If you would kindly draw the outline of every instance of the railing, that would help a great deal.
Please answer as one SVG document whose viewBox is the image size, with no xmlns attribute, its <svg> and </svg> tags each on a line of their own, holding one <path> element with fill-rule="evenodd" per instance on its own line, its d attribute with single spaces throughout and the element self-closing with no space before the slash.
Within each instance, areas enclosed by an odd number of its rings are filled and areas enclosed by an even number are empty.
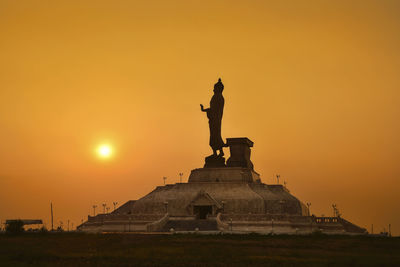
<svg viewBox="0 0 400 267">
<path fill-rule="evenodd" d="M 217 225 L 219 230 L 229 230 L 229 226 L 226 222 L 225 224 L 221 219 L 221 213 L 218 213 L 216 217 L 216 219 Z"/>
<path fill-rule="evenodd" d="M 157 221 L 150 223 L 146 225 L 146 228 L 148 232 L 153 232 L 161 230 L 169 220 L 169 215 L 167 212 L 162 218 Z"/>
<path fill-rule="evenodd" d="M 315 221 L 317 224 L 321 224 L 338 223 L 339 221 L 339 217 L 315 217 Z"/>
<path fill-rule="evenodd" d="M 338 220 L 348 232 L 357 233 L 366 234 L 369 232 L 366 229 L 358 226 L 340 217 L 338 217 Z"/>
<path fill-rule="evenodd" d="M 88 216 L 88 222 L 94 222 L 107 221 L 108 219 L 126 221 L 124 220 L 130 221 L 128 220 L 135 221 L 154 221 L 158 220 L 164 216 L 164 214 L 99 214 L 95 216 Z"/>
<path fill-rule="evenodd" d="M 278 221 L 297 221 L 306 222 L 310 221 L 310 217 L 308 217 L 297 215 L 273 214 L 234 214 L 224 213 L 226 214 L 221 214 L 220 220 L 225 221 L 232 219 L 234 221 L 269 221 L 273 220 Z"/>
</svg>

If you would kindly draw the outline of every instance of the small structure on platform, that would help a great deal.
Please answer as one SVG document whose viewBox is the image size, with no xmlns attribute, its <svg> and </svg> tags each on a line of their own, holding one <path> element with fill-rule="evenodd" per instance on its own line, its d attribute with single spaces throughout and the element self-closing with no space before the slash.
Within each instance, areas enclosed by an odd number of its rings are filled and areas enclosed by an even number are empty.
<svg viewBox="0 0 400 267">
<path fill-rule="evenodd" d="M 204 167 L 192 170 L 187 183 L 169 184 L 157 187 L 147 195 L 137 200 L 130 200 L 111 213 L 88 216 L 88 220 L 76 228 L 79 230 L 89 232 L 129 232 L 133 231 L 164 232 L 196 232 L 210 233 L 214 232 L 280 234 L 305 234 L 317 231 L 335 234 L 365 234 L 366 230 L 351 223 L 339 216 L 335 217 L 320 217 L 310 216 L 309 208 L 289 192 L 284 186 L 279 184 L 269 185 L 262 182 L 251 161 L 251 149 L 254 144 L 248 137 L 230 138 L 224 143 L 221 137 L 221 124 L 224 102 L 222 95 L 223 85 L 220 79 L 214 87 L 214 95 L 210 103 L 210 108 L 206 109 L 201 104 L 201 110 L 207 113 L 210 129 L 210 145 L 213 151 L 212 155 L 206 157 Z M 229 147 L 230 156 L 225 163 L 223 147 Z"/>
<path fill-rule="evenodd" d="M 18 227 L 17 228 L 21 227 L 21 231 L 24 228 L 29 231 L 38 231 L 40 227 L 44 226 L 43 225 L 43 221 L 40 219 L 7 219 L 5 222 L 6 228 L 10 226 L 11 227 L 15 229 L 14 227 Z M 24 227 L 28 225 L 33 226 L 33 228 L 26 229 L 26 228 Z"/>
<path fill-rule="evenodd" d="M 43 224 L 43 221 L 40 219 L 7 219 L 5 223 L 6 225 L 9 224 L 14 223 L 20 221 L 24 224 L 22 225 L 39 225 Z"/>
</svg>

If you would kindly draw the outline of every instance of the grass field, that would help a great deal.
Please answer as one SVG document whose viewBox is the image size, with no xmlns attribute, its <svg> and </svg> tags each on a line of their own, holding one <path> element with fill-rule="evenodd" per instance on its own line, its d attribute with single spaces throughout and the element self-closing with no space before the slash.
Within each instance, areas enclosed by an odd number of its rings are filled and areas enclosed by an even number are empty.
<svg viewBox="0 0 400 267">
<path fill-rule="evenodd" d="M 113 234 L 97 234 L 65 233 L 49 234 L 32 233 L 13 236 L 4 234 L 0 235 L 0 266 L 25 266 L 29 265 L 44 266 L 80 266 L 84 265 L 105 266 L 251 266 L 375 266 L 400 266 L 400 238 L 395 238 L 328 236 L 317 235 L 313 236 L 272 236 L 250 235 L 179 235 Z"/>
</svg>

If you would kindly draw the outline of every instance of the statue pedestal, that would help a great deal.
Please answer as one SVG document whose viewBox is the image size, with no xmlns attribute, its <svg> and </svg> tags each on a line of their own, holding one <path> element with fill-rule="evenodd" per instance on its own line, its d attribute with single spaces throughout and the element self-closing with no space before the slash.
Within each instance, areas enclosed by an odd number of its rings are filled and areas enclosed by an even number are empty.
<svg viewBox="0 0 400 267">
<path fill-rule="evenodd" d="M 204 168 L 212 168 L 233 167 L 237 167 L 244 168 L 252 170 L 254 169 L 253 164 L 250 159 L 251 153 L 250 147 L 253 147 L 253 142 L 245 137 L 240 138 L 227 138 L 227 146 L 229 146 L 230 152 L 230 157 L 227 161 L 225 166 L 225 159 L 223 156 L 215 155 L 211 155 L 205 158 L 205 163 Z"/>
<path fill-rule="evenodd" d="M 247 138 L 245 137 L 243 138 L 227 138 L 227 145 L 229 146 L 230 150 L 230 157 L 227 161 L 227 167 L 238 167 L 247 168 L 253 170 L 253 164 L 250 159 L 251 152 L 250 147 L 253 147 L 253 142 Z"/>
<path fill-rule="evenodd" d="M 205 158 L 205 163 L 204 168 L 215 168 L 226 167 L 225 162 L 225 158 L 222 156 L 218 156 L 212 155 Z"/>
</svg>

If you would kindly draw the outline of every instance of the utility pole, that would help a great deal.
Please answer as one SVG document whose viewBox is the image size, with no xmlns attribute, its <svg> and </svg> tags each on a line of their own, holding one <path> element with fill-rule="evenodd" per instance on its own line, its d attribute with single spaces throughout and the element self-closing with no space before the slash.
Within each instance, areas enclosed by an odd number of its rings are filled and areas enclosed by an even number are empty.
<svg viewBox="0 0 400 267">
<path fill-rule="evenodd" d="M 52 201 L 51 203 L 51 231 L 54 231 L 53 224 L 53 210 Z"/>
<path fill-rule="evenodd" d="M 117 202 L 113 202 L 114 210 L 115 212 L 116 209 L 116 205 L 119 203 Z"/>
<path fill-rule="evenodd" d="M 166 185 L 166 181 L 167 177 L 164 176 L 163 178 L 164 182 L 164 185 Z"/>
<path fill-rule="evenodd" d="M 94 215 L 92 216 L 96 216 L 96 211 L 95 213 L 97 206 L 98 205 L 94 205 L 92 206 L 94 211 Z"/>
<path fill-rule="evenodd" d="M 182 179 L 183 173 L 181 172 L 179 173 L 180 179 L 180 183 L 182 183 Z"/>
<path fill-rule="evenodd" d="M 279 184 L 279 180 L 280 176 L 278 173 L 276 176 L 277 180 L 277 184 Z"/>
</svg>

